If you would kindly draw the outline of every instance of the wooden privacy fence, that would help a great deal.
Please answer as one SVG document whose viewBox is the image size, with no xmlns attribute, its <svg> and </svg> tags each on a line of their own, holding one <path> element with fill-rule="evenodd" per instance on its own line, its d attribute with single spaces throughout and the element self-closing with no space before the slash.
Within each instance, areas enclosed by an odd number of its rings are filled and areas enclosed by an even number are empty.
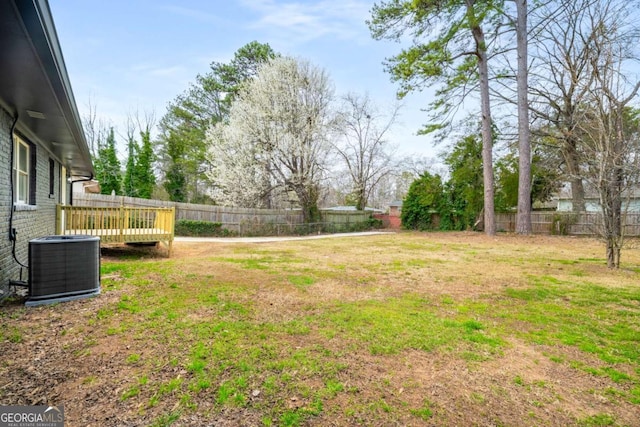
<svg viewBox="0 0 640 427">
<path fill-rule="evenodd" d="M 602 215 L 598 213 L 584 212 L 580 213 L 564 212 L 533 212 L 531 216 L 533 233 L 538 234 L 572 235 L 581 236 L 591 236 L 598 235 L 601 228 L 602 220 Z M 634 213 L 623 215 L 624 234 L 629 237 L 640 237 L 640 213 Z M 516 218 L 516 213 L 498 213 L 496 217 L 497 230 L 505 232 L 515 232 Z"/>
<path fill-rule="evenodd" d="M 117 208 L 121 206 L 162 208 L 170 207 L 175 209 L 175 220 L 193 220 L 220 223 L 223 228 L 241 235 L 298 234 L 306 234 L 321 231 L 343 231 L 350 230 L 361 224 L 366 224 L 372 213 L 363 211 L 342 211 L 322 210 L 320 222 L 308 224 L 304 223 L 300 209 L 255 209 L 193 204 L 143 199 L 123 196 L 115 196 L 79 193 L 73 193 L 73 200 L 74 206 L 112 207 Z"/>
<path fill-rule="evenodd" d="M 130 206 L 107 207 L 79 206 L 68 206 L 58 205 L 56 216 L 56 235 L 70 235 L 77 234 L 99 236 L 102 243 L 148 243 L 152 242 L 163 243 L 167 248 L 170 255 L 174 238 L 175 216 L 175 208 L 128 207 Z"/>
<path fill-rule="evenodd" d="M 73 193 L 74 207 L 104 207 L 119 208 L 123 206 L 142 208 L 173 208 L 175 212 L 175 221 L 185 219 L 220 223 L 222 227 L 242 235 L 275 234 L 303 234 L 319 231 L 343 231 L 352 229 L 359 224 L 366 224 L 370 216 L 370 212 L 356 211 L 339 211 L 325 210 L 321 211 L 321 223 L 304 224 L 301 212 L 297 210 L 253 209 L 191 204 L 135 198 L 129 197 L 79 193 Z M 600 213 L 583 213 L 577 214 L 569 212 L 545 211 L 532 213 L 532 224 L 533 234 L 560 234 L 590 236 L 597 235 L 601 222 Z M 624 216 L 625 234 L 631 237 L 640 237 L 640 213 L 633 212 Z M 496 213 L 497 230 L 504 232 L 515 232 L 516 213 Z"/>
<path fill-rule="evenodd" d="M 346 225 L 367 222 L 372 215 L 372 213 L 368 211 L 343 211 L 325 210 L 321 210 L 321 217 L 323 222 L 328 223 L 339 225 Z"/>
<path fill-rule="evenodd" d="M 191 220 L 221 223 L 223 227 L 228 228 L 244 223 L 302 224 L 302 212 L 295 210 L 234 208 L 230 207 L 184 203 L 144 199 L 124 196 L 113 196 L 96 194 L 74 193 L 73 198 L 73 205 L 78 206 L 117 207 L 121 206 L 175 208 L 176 220 Z"/>
</svg>

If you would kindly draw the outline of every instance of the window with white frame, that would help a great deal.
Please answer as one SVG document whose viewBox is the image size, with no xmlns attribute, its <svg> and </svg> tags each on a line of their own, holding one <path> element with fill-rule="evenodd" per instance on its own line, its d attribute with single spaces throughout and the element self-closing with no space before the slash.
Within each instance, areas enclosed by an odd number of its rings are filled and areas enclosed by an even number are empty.
<svg viewBox="0 0 640 427">
<path fill-rule="evenodd" d="M 18 204 L 30 204 L 30 192 L 31 156 L 31 146 L 17 135 L 14 135 L 15 146 L 14 147 L 14 166 L 13 168 L 14 202 Z"/>
</svg>

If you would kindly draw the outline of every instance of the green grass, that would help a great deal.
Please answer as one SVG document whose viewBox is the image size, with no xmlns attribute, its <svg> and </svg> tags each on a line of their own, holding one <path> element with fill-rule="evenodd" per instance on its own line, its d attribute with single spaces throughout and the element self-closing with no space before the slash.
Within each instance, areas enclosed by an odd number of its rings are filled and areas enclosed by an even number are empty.
<svg viewBox="0 0 640 427">
<path fill-rule="evenodd" d="M 295 276 L 290 276 L 289 275 L 288 280 L 291 284 L 295 285 L 300 288 L 304 288 L 308 286 L 313 285 L 316 281 L 316 279 L 312 277 L 308 276 L 300 275 L 293 275 Z"/>
<path fill-rule="evenodd" d="M 611 426 L 615 425 L 615 417 L 609 414 L 599 414 L 590 416 L 580 420 L 578 425 L 582 427 L 598 427 Z"/>
<path fill-rule="evenodd" d="M 439 348 L 449 348 L 456 349 L 469 346 L 480 351 L 494 351 L 502 345 L 500 339 L 485 332 L 480 322 L 473 320 L 448 319 L 437 315 L 430 306 L 429 302 L 419 297 L 408 295 L 403 298 L 343 304 L 338 304 L 320 319 L 318 328 L 326 337 L 345 336 L 366 346 L 373 355 L 396 354 L 404 350 L 413 349 L 425 351 L 432 351 Z"/>
<path fill-rule="evenodd" d="M 5 341 L 5 340 L 11 343 L 17 344 L 23 342 L 23 336 L 22 332 L 18 329 L 10 326 L 4 330 L 0 330 L 0 342 Z"/>
<path fill-rule="evenodd" d="M 123 295 L 113 311 L 142 316 L 140 326 L 152 330 L 176 352 L 185 340 L 191 343 L 191 354 L 182 365 L 190 375 L 185 385 L 175 379 L 157 386 L 151 400 L 151 406 L 180 389 L 189 394 L 211 393 L 218 407 L 245 407 L 252 404 L 251 392 L 257 388 L 262 396 L 276 402 L 265 419 L 276 420 L 277 425 L 300 425 L 308 418 L 323 412 L 327 404 L 345 391 L 345 385 L 338 378 L 346 367 L 340 355 L 323 346 L 303 347 L 285 351 L 289 337 L 314 335 L 329 340 L 341 339 L 347 344 L 343 351 L 350 352 L 364 347 L 374 357 L 395 356 L 409 350 L 457 355 L 471 364 L 499 357 L 506 347 L 510 336 L 517 336 L 536 344 L 573 346 L 586 353 L 594 354 L 610 366 L 575 365 L 575 369 L 608 378 L 614 383 L 638 384 L 638 378 L 615 368 L 618 363 L 639 365 L 637 309 L 640 293 L 630 288 L 609 288 L 588 282 L 585 275 L 576 275 L 574 269 L 570 281 L 547 274 L 528 274 L 528 287 L 505 288 L 503 296 L 496 301 L 493 295 L 471 300 L 462 300 L 445 295 L 434 301 L 417 293 L 354 301 L 329 300 L 313 308 L 315 314 L 307 317 L 302 310 L 295 318 L 284 321 L 254 322 L 255 303 L 241 295 L 253 288 L 241 283 L 222 283 L 191 274 L 189 280 L 168 288 L 169 295 L 163 296 L 143 291 L 151 284 L 139 280 L 136 295 Z M 285 281 L 300 290 L 321 285 L 323 277 L 333 277 L 319 267 L 301 266 L 300 260 L 291 252 L 237 251 L 234 256 L 215 259 L 248 271 L 257 270 L 269 275 L 286 271 Z M 428 268 L 431 264 L 422 258 L 372 265 L 368 270 L 380 273 Z M 401 410 L 399 405 L 382 398 L 368 405 L 380 414 L 394 414 Z M 277 404 L 282 394 L 304 396 L 307 405 L 294 409 L 287 409 L 286 399 Z M 414 417 L 424 420 L 433 418 L 432 404 L 427 401 L 423 407 L 408 410 Z M 609 418 L 603 415 L 579 420 L 585 425 L 608 425 Z M 206 310 L 210 320 L 191 320 L 185 315 L 194 310 Z M 369 275 L 354 278 L 354 283 L 361 286 L 375 283 L 377 277 Z M 639 399 L 633 388 L 628 392 L 622 391 L 620 397 L 632 402 Z M 558 264 L 579 267 L 581 260 L 557 260 Z M 439 248 L 419 244 L 407 249 L 434 251 Z M 325 385 L 316 388 L 306 385 L 313 378 Z M 121 268 L 135 281 L 134 268 Z M 523 377 L 515 376 L 513 383 L 524 387 Z M 526 324 L 527 328 L 511 328 L 514 321 Z M 136 384 L 128 394 L 141 393 Z M 172 335 L 182 338 L 178 346 Z"/>
<path fill-rule="evenodd" d="M 180 416 L 180 412 L 171 412 L 171 413 L 163 415 L 157 418 L 151 425 L 153 427 L 168 427 L 172 425 L 177 421 L 179 420 Z"/>
<path fill-rule="evenodd" d="M 102 262 L 104 298 L 94 308 L 77 311 L 78 325 L 66 325 L 58 339 L 83 360 L 100 356 L 101 344 L 119 350 L 109 357 L 121 374 L 116 381 L 97 372 L 82 375 L 84 388 L 114 384 L 121 405 L 132 413 L 144 414 L 146 423 L 159 426 L 179 424 L 182 416 L 205 420 L 250 414 L 249 424 L 288 426 L 329 423 L 341 425 L 443 425 L 460 423 L 443 409 L 466 399 L 465 418 L 478 425 L 502 424 L 499 412 L 491 419 L 479 409 L 492 404 L 519 411 L 520 417 L 545 426 L 561 415 L 568 425 L 601 426 L 630 423 L 616 415 L 617 404 L 640 409 L 640 275 L 634 268 L 611 273 L 592 252 L 578 248 L 531 247 L 505 239 L 497 243 L 469 237 L 469 242 L 449 242 L 447 235 L 432 233 L 384 237 L 211 248 L 211 254 L 181 259 L 157 259 L 134 256 Z M 501 360 L 518 345 L 525 346 L 538 358 L 530 364 L 552 363 L 557 372 L 568 371 L 593 384 L 589 393 L 577 388 L 564 397 L 557 378 L 548 378 L 543 370 L 536 377 Z M 36 342 L 49 331 L 35 329 L 27 310 L 14 315 L 0 314 L 0 343 L 7 348 Z M 456 396 L 446 380 L 472 373 L 474 380 Z M 583 406 L 552 415 L 548 403 L 558 401 L 560 405 L 578 402 Z M 590 408 L 593 393 L 605 399 L 609 408 Z M 499 374 L 482 374 L 483 370 L 498 366 Z M 70 305 L 42 309 L 54 314 Z"/>
<path fill-rule="evenodd" d="M 433 416 L 433 412 L 431 408 L 431 403 L 427 400 L 426 399 L 423 405 L 423 406 L 417 409 L 411 409 L 411 413 L 417 417 L 425 421 L 427 421 Z"/>
<path fill-rule="evenodd" d="M 138 354 L 137 354 L 133 353 L 135 354 L 130 354 L 126 359 L 126 363 L 131 364 L 137 364 L 140 360 L 141 356 Z"/>
<path fill-rule="evenodd" d="M 640 351 L 638 345 L 640 334 L 640 327 L 637 322 L 638 310 L 628 309 L 629 303 L 636 306 L 640 298 L 640 289 L 627 289 L 607 288 L 587 283 L 577 283 L 569 284 L 554 279 L 537 277 L 532 279 L 532 287 L 525 289 L 506 289 L 507 296 L 524 302 L 519 310 L 513 310 L 511 303 L 500 312 L 501 318 L 525 321 L 530 327 L 521 334 L 533 342 L 541 344 L 560 344 L 574 346 L 585 352 L 595 354 L 604 362 L 612 364 L 629 362 L 640 363 Z"/>
</svg>

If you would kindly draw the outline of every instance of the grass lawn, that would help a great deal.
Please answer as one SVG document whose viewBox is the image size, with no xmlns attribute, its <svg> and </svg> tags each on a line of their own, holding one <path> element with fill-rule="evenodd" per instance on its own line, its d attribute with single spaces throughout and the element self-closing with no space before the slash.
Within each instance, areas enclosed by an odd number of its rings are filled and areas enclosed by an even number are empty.
<svg viewBox="0 0 640 427">
<path fill-rule="evenodd" d="M 388 235 L 252 244 L 206 243 L 177 243 L 172 259 L 127 249 L 104 251 L 102 262 L 102 294 L 98 298 L 28 309 L 17 303 L 5 303 L 0 312 L 0 404 L 64 404 L 68 426 L 183 426 L 423 425 L 566 426 L 640 426 L 640 249 L 625 250 L 620 271 L 607 270 L 603 245 L 595 240 L 560 237 L 486 236 L 474 233 L 402 233 Z"/>
</svg>

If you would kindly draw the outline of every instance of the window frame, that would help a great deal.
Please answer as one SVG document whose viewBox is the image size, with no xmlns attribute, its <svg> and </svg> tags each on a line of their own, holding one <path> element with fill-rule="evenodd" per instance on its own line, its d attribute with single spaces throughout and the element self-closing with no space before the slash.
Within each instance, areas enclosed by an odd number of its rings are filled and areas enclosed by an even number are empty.
<svg viewBox="0 0 640 427">
<path fill-rule="evenodd" d="M 55 160 L 51 158 L 49 158 L 49 198 L 54 198 L 55 196 L 55 183 L 56 169 Z"/>
<path fill-rule="evenodd" d="M 20 206 L 36 206 L 35 194 L 36 186 L 36 153 L 35 146 L 25 138 L 14 132 L 13 137 L 14 143 L 13 148 L 14 152 L 12 176 L 13 178 L 13 204 Z M 22 159 L 26 169 L 21 169 L 21 161 Z M 24 148 L 24 153 L 21 155 L 21 148 Z M 19 178 L 27 177 L 23 181 Z M 24 160 L 22 157 L 24 154 Z"/>
</svg>

